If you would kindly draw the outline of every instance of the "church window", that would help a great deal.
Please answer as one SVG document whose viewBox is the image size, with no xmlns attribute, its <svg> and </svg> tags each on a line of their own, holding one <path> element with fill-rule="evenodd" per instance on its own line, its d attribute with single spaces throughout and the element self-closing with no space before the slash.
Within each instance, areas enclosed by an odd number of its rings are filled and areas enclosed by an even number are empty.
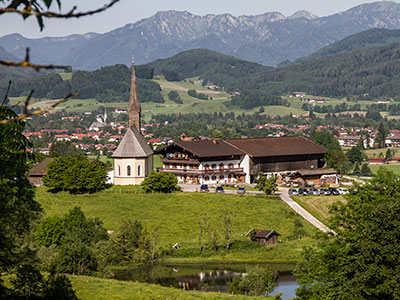
<svg viewBox="0 0 400 300">
<path fill-rule="evenodd" d="M 214 169 L 216 168 L 216 164 L 212 164 L 211 168 Z"/>
<path fill-rule="evenodd" d="M 211 178 L 213 181 L 216 180 L 216 176 L 212 176 L 212 178 Z"/>
<path fill-rule="evenodd" d="M 121 168 L 119 164 L 118 166 L 118 176 L 122 175 L 121 174 Z"/>
<path fill-rule="evenodd" d="M 141 169 L 141 165 L 138 165 L 138 176 L 141 176 L 141 172 L 142 174 Z"/>
<path fill-rule="evenodd" d="M 224 164 L 220 163 L 222 164 L 219 164 L 219 168 L 222 169 L 224 169 Z"/>
<path fill-rule="evenodd" d="M 127 166 L 127 176 L 131 176 L 131 167 L 129 166 Z"/>
</svg>

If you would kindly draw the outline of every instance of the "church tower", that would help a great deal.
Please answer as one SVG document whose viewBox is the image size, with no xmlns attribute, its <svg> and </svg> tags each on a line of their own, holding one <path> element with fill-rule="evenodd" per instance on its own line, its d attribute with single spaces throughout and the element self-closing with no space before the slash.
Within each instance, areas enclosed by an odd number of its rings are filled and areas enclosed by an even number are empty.
<svg viewBox="0 0 400 300">
<path fill-rule="evenodd" d="M 134 59 L 132 56 L 132 67 L 131 82 L 131 86 L 129 104 L 128 110 L 129 118 L 129 128 L 136 127 L 136 128 L 140 133 L 141 119 L 140 121 L 141 107 L 140 102 L 138 98 L 138 95 L 136 83 L 136 78 L 134 66 Z"/>
<path fill-rule="evenodd" d="M 114 184 L 119 185 L 134 185 L 141 184 L 144 179 L 153 169 L 153 152 L 146 140 L 141 133 L 141 121 L 140 117 L 141 109 L 140 102 L 138 98 L 134 65 L 134 60 L 132 57 L 132 65 L 131 86 L 129 104 L 128 110 L 129 118 L 128 128 L 126 133 L 118 147 L 113 154 L 114 164 Z"/>
</svg>

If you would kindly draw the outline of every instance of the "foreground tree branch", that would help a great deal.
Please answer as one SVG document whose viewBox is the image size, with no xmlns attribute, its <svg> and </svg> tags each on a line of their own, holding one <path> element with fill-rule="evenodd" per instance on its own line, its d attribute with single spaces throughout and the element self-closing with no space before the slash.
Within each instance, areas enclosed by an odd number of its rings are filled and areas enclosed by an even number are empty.
<svg viewBox="0 0 400 300">
<path fill-rule="evenodd" d="M 29 95 L 26 99 L 24 103 L 24 113 L 15 118 L 8 119 L 2 120 L 0 121 L 0 125 L 1 125 L 25 119 L 29 117 L 43 113 L 50 111 L 54 109 L 60 104 L 65 102 L 70 98 L 79 96 L 79 94 L 75 94 L 71 93 L 62 99 L 61 99 L 57 101 L 53 104 L 43 109 L 41 109 L 31 112 L 29 112 L 28 108 L 30 100 L 34 91 L 35 90 L 32 90 Z"/>
<path fill-rule="evenodd" d="M 37 16 L 38 20 L 41 31 L 43 28 L 43 18 L 62 18 L 66 19 L 71 18 L 77 18 L 90 15 L 93 15 L 104 11 L 111 7 L 121 0 L 113 0 L 107 4 L 100 8 L 84 12 L 75 12 L 77 8 L 75 5 L 68 13 L 59 13 L 48 11 L 44 11 L 38 2 L 40 0 L 29 1 L 25 0 L 13 0 L 10 5 L 6 7 L 0 8 L 0 14 L 7 13 L 16 13 L 21 15 L 24 19 L 30 16 Z M 53 0 L 44 1 L 46 6 L 49 8 Z M 24 5 L 24 9 L 18 9 L 19 5 Z M 57 1 L 59 8 L 61 8 L 60 1 Z"/>
</svg>

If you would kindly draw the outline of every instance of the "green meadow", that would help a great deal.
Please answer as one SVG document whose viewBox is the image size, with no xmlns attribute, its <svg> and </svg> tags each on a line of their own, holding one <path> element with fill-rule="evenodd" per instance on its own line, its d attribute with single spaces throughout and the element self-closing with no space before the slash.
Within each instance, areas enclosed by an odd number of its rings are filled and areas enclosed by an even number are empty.
<svg viewBox="0 0 400 300">
<path fill-rule="evenodd" d="M 189 291 L 184 291 L 179 289 L 173 288 L 162 287 L 158 285 L 135 282 L 114 280 L 83 276 L 69 276 L 74 290 L 80 300 L 168 300 L 200 300 L 204 299 L 211 300 L 223 300 L 227 299 L 232 300 L 246 299 L 261 300 L 275 299 L 275 297 L 234 295 L 220 293 Z"/>
<path fill-rule="evenodd" d="M 323 223 L 330 215 L 329 210 L 330 206 L 337 202 L 345 203 L 345 198 L 339 195 L 331 196 L 324 196 L 292 196 L 292 198 L 315 217 Z"/>
<path fill-rule="evenodd" d="M 41 187 L 37 189 L 36 198 L 43 208 L 46 215 L 61 215 L 70 209 L 76 206 L 80 207 L 87 217 L 99 217 L 108 230 L 118 230 L 121 220 L 140 220 L 148 230 L 159 234 L 159 246 L 169 251 L 175 243 L 179 243 L 180 248 L 167 256 L 166 261 L 181 262 L 266 262 L 290 263 L 299 261 L 302 248 L 315 242 L 312 237 L 317 230 L 296 214 L 276 196 L 233 195 L 225 194 L 197 193 L 150 194 L 142 194 L 140 189 L 117 187 L 91 195 L 72 195 L 65 193 L 51 194 L 45 188 Z M 272 247 L 267 247 L 250 241 L 244 236 L 251 228 L 273 229 L 281 234 L 280 243 Z M 207 223 L 218 232 L 218 241 L 219 249 L 215 253 L 211 248 L 210 241 L 204 229 L 202 236 L 204 250 L 200 255 L 199 246 L 199 222 Z M 225 239 L 226 227 L 224 223 L 225 217 L 228 213 L 232 215 L 232 246 L 229 251 L 225 249 Z"/>
<path fill-rule="evenodd" d="M 370 164 L 369 166 L 373 174 L 376 174 L 379 168 L 383 167 L 393 172 L 398 175 L 400 175 L 400 164 L 398 163 L 394 164 L 380 165 L 372 165 Z"/>
</svg>

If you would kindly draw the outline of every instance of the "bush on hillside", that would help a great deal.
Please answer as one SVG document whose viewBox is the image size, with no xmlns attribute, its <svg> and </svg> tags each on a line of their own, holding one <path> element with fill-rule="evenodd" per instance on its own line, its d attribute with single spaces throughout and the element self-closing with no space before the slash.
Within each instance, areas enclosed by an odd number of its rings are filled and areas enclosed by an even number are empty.
<svg viewBox="0 0 400 300">
<path fill-rule="evenodd" d="M 197 93 L 197 91 L 193 89 L 194 90 L 188 90 L 188 92 L 187 92 L 189 96 L 199 99 L 204 100 L 209 100 L 209 98 L 206 94 L 202 93 Z"/>
<path fill-rule="evenodd" d="M 183 104 L 183 102 L 178 92 L 176 91 L 170 91 L 168 94 L 169 99 L 172 101 L 176 102 L 178 104 Z"/>
<path fill-rule="evenodd" d="M 145 179 L 142 183 L 142 186 L 145 192 L 150 192 L 154 191 L 155 192 L 170 193 L 176 191 L 180 189 L 178 185 L 177 184 L 177 180 L 176 176 L 170 173 L 160 173 L 153 171 Z"/>
</svg>

